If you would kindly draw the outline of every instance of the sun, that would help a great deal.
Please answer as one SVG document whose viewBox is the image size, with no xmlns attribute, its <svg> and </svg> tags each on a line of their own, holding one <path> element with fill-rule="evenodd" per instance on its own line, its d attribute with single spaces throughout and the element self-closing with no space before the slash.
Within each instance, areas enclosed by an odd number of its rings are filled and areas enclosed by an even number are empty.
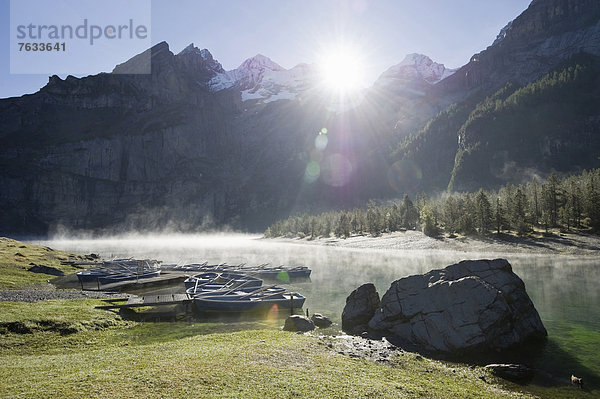
<svg viewBox="0 0 600 399">
<path fill-rule="evenodd" d="M 344 48 L 340 48 L 327 52 L 322 58 L 319 64 L 321 78 L 324 86 L 333 91 L 344 93 L 355 90 L 360 88 L 362 80 L 364 76 L 364 69 L 360 59 L 359 52 Z"/>
</svg>

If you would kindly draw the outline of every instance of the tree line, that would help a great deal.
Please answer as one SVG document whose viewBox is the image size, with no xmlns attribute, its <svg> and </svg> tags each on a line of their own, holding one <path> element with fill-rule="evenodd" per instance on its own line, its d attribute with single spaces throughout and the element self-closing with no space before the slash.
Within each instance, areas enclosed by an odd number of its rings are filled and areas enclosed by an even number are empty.
<svg viewBox="0 0 600 399">
<path fill-rule="evenodd" d="M 352 235 L 368 235 L 377 236 L 383 233 L 414 229 L 421 229 L 427 236 L 448 235 L 487 235 L 493 233 L 515 233 L 522 236 L 540 228 L 547 233 L 552 229 L 600 232 L 600 168 L 561 178 L 554 174 L 543 182 L 533 179 L 528 183 L 520 185 L 506 184 L 496 191 L 480 189 L 476 192 L 452 193 L 447 192 L 432 199 L 423 194 L 413 200 L 406 194 L 402 200 L 381 203 L 371 200 L 365 208 L 326 212 L 316 215 L 305 214 L 294 216 L 276 222 L 265 230 L 265 237 L 334 237 L 346 238 Z"/>
</svg>

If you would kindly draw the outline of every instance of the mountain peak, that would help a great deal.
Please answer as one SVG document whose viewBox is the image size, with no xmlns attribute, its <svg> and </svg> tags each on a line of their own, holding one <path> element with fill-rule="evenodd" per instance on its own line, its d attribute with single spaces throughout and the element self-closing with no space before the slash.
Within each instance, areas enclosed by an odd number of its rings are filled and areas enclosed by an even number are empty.
<svg viewBox="0 0 600 399">
<path fill-rule="evenodd" d="M 278 64 L 273 61 L 268 57 L 261 54 L 258 54 L 253 57 L 246 59 L 236 70 L 260 70 L 267 69 L 273 71 L 281 71 L 286 70 Z"/>
<path fill-rule="evenodd" d="M 375 83 L 377 86 L 384 87 L 399 88 L 407 86 L 414 86 L 431 85 L 440 81 L 453 74 L 457 70 L 453 69 L 448 69 L 442 64 L 436 63 L 429 57 L 425 55 L 416 53 L 412 53 L 405 56 L 402 62 L 391 67 L 382 74 Z"/>
<path fill-rule="evenodd" d="M 182 55 L 193 54 L 199 55 L 203 60 L 208 61 L 214 61 L 214 59 L 212 55 L 209 50 L 205 48 L 203 49 L 198 49 L 200 48 L 194 46 L 194 43 L 191 43 L 186 47 L 179 53 L 178 52 L 178 56 Z"/>
<path fill-rule="evenodd" d="M 432 65 L 434 62 L 427 56 L 422 54 L 416 53 L 412 53 L 407 55 L 406 55 L 404 59 L 398 66 L 403 66 L 412 65 L 416 66 L 425 65 Z"/>
<path fill-rule="evenodd" d="M 173 56 L 172 52 L 170 51 L 168 43 L 163 41 L 158 43 L 141 53 L 120 64 L 116 65 L 112 72 L 115 74 L 127 74 L 150 73 L 152 69 L 152 65 L 157 65 L 166 62 L 166 60 Z"/>
</svg>

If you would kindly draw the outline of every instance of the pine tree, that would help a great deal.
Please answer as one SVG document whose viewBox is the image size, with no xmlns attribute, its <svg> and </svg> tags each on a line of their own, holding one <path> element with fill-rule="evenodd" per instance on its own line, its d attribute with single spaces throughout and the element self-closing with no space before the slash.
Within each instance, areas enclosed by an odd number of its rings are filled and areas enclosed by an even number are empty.
<svg viewBox="0 0 600 399">
<path fill-rule="evenodd" d="M 336 236 L 346 238 L 350 237 L 350 232 L 351 228 L 350 219 L 347 213 L 345 212 L 341 212 L 339 216 L 338 222 L 336 228 Z"/>
<path fill-rule="evenodd" d="M 309 229 L 310 235 L 313 239 L 314 238 L 318 236 L 318 224 L 317 217 L 313 216 L 309 218 Z"/>
<path fill-rule="evenodd" d="M 476 195 L 475 202 L 475 219 L 477 230 L 480 235 L 487 233 L 492 221 L 492 216 L 491 205 L 487 196 L 485 192 L 481 188 Z"/>
<path fill-rule="evenodd" d="M 537 226 L 539 222 L 541 215 L 541 210 L 539 200 L 539 196 L 540 188 L 536 178 L 534 178 L 531 184 L 531 204 L 530 209 L 531 207 L 532 224 Z"/>
<path fill-rule="evenodd" d="M 502 233 L 501 232 L 502 227 L 504 226 L 506 222 L 505 217 L 505 212 L 502 206 L 499 195 L 497 198 L 496 196 L 496 205 L 494 211 L 494 221 L 497 233 L 498 234 Z"/>
<path fill-rule="evenodd" d="M 458 203 L 454 197 L 452 195 L 446 199 L 444 206 L 443 216 L 442 220 L 445 226 L 446 230 L 452 237 L 457 230 L 459 215 Z"/>
<path fill-rule="evenodd" d="M 589 225 L 595 233 L 600 231 L 600 191 L 597 186 L 597 179 L 594 172 L 591 172 L 586 184 L 585 207 L 585 211 L 589 220 Z"/>
<path fill-rule="evenodd" d="M 415 229 L 419 214 L 415 206 L 408 196 L 409 195 L 405 195 L 403 201 L 401 213 L 402 217 L 403 227 L 406 229 Z"/>
<path fill-rule="evenodd" d="M 383 219 L 381 214 L 378 208 L 374 202 L 370 201 L 369 206 L 367 212 L 367 229 L 369 233 L 373 236 L 378 236 L 382 233 L 384 222 L 383 224 Z"/>
<path fill-rule="evenodd" d="M 422 230 L 425 235 L 432 237 L 438 235 L 439 231 L 432 211 L 428 204 L 425 204 L 422 208 L 420 213 L 420 217 L 422 222 Z"/>
<path fill-rule="evenodd" d="M 460 198 L 459 203 L 458 201 L 460 214 L 459 221 L 459 230 L 463 233 L 468 235 L 475 233 L 475 219 L 476 209 L 475 204 L 472 197 L 470 193 L 464 193 Z"/>
<path fill-rule="evenodd" d="M 388 230 L 391 232 L 400 230 L 402 223 L 402 219 L 400 209 L 396 204 L 393 204 L 391 208 L 389 209 L 388 214 Z"/>
<path fill-rule="evenodd" d="M 520 187 L 518 187 L 515 193 L 515 197 L 513 203 L 513 208 L 511 216 L 513 228 L 516 230 L 519 235 L 524 235 L 529 231 L 529 227 L 526 218 L 526 211 L 527 201 L 525 195 Z"/>
</svg>

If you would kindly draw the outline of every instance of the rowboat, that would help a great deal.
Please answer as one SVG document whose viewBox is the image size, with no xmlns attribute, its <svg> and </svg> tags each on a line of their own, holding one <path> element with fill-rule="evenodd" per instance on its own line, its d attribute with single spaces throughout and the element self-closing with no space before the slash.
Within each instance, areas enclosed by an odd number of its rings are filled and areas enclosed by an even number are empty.
<svg viewBox="0 0 600 399">
<path fill-rule="evenodd" d="M 277 267 L 243 267 L 232 270 L 233 272 L 253 275 L 264 279 L 286 281 L 300 279 L 306 279 L 310 277 L 311 269 L 304 266 L 290 267 L 279 266 Z"/>
<path fill-rule="evenodd" d="M 254 292 L 233 295 L 227 294 L 213 294 L 199 295 L 192 298 L 198 312 L 253 312 L 268 311 L 274 308 L 281 309 L 301 309 L 304 303 L 306 298 L 299 293 L 285 292 L 269 293 L 266 288 L 262 290 L 259 289 Z"/>
<path fill-rule="evenodd" d="M 210 295 L 226 295 L 233 296 L 237 295 L 239 296 L 251 293 L 262 287 L 257 287 L 255 286 L 251 287 L 237 286 L 231 287 L 215 284 L 207 284 L 194 290 L 194 287 L 187 289 L 185 293 L 192 297 Z M 264 292 L 269 294 L 282 293 L 286 291 L 284 287 L 270 286 L 265 289 Z"/>
<path fill-rule="evenodd" d="M 82 271 L 77 273 L 77 277 L 82 285 L 88 283 L 107 284 L 124 281 L 142 279 L 160 276 L 161 271 L 158 262 L 154 261 L 145 260 L 119 259 L 121 260 L 104 261 L 101 267 L 97 267 Z"/>
<path fill-rule="evenodd" d="M 220 272 L 207 272 L 189 277 L 184 281 L 184 283 L 186 290 L 192 288 L 192 289 L 200 287 L 201 288 L 206 285 L 223 285 L 234 286 L 244 284 L 245 287 L 258 287 L 262 285 L 263 281 L 256 277 L 243 275 L 238 273 Z"/>
</svg>

